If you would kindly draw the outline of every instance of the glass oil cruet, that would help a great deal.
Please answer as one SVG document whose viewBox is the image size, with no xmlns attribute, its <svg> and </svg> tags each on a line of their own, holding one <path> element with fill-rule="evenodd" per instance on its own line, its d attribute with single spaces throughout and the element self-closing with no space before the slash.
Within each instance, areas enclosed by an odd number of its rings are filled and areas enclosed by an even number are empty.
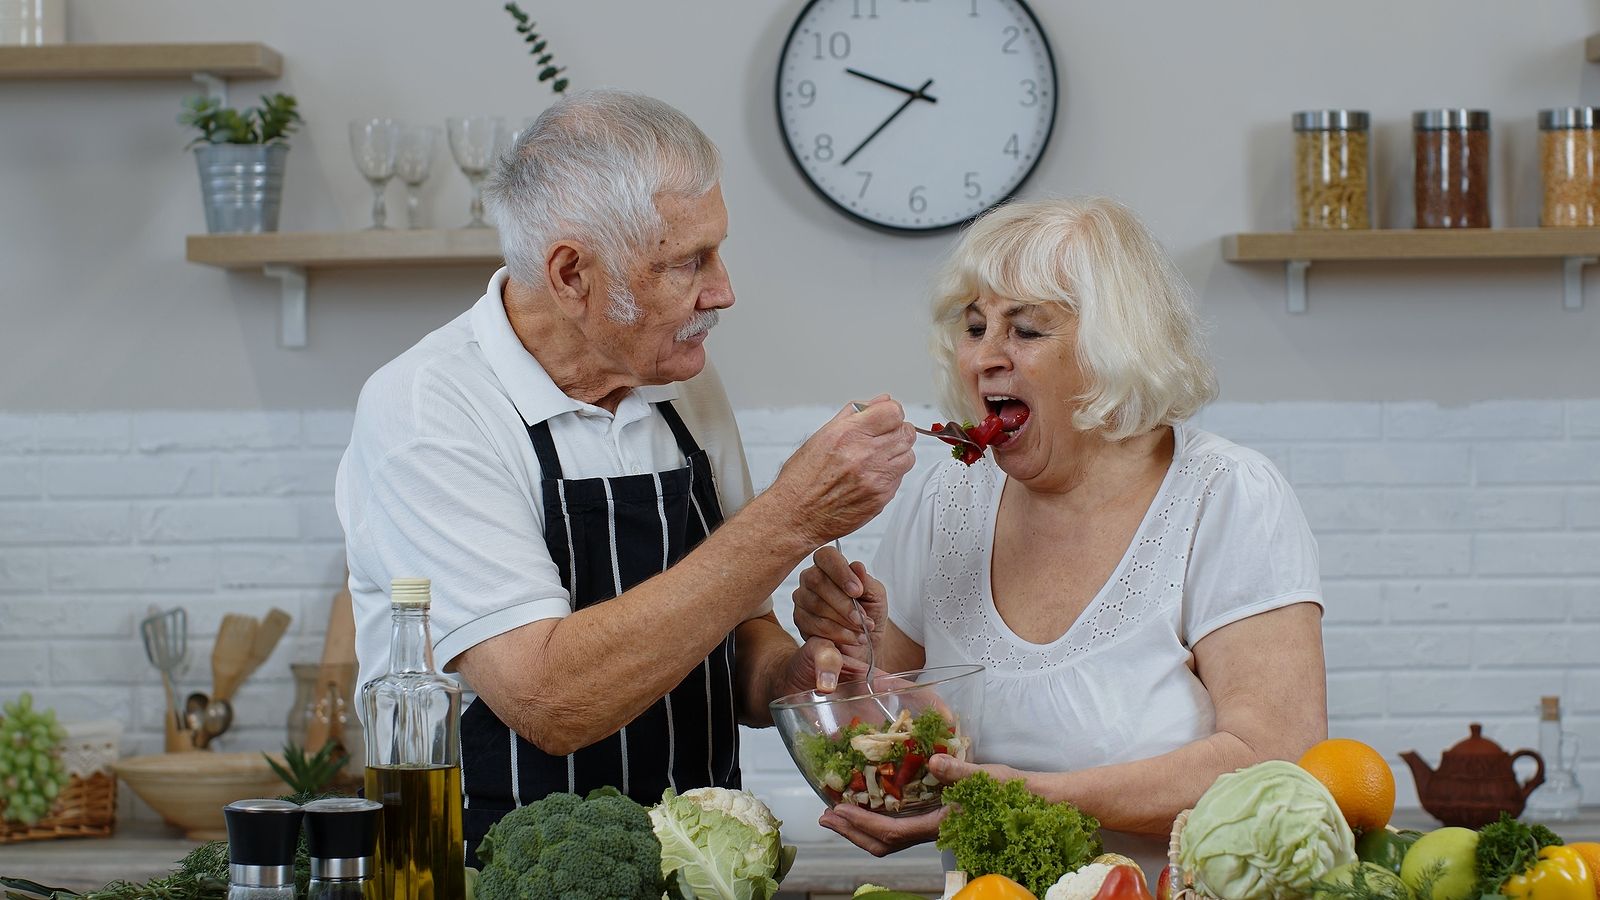
<svg viewBox="0 0 1600 900">
<path fill-rule="evenodd" d="M 1582 793 L 1576 775 L 1578 752 L 1578 741 L 1576 735 L 1562 730 L 1559 696 L 1542 696 L 1540 708 L 1539 754 L 1545 760 L 1546 776 L 1543 784 L 1529 796 L 1524 813 L 1531 821 L 1571 821 L 1577 817 Z"/>
<path fill-rule="evenodd" d="M 382 804 L 377 826 L 374 896 L 383 900 L 456 900 L 464 895 L 464 854 L 459 743 L 460 687 L 434 668 L 428 617 L 432 590 L 428 579 L 397 578 L 391 584 L 392 622 L 389 671 L 363 685 L 360 698 L 366 729 L 365 796 Z"/>
</svg>

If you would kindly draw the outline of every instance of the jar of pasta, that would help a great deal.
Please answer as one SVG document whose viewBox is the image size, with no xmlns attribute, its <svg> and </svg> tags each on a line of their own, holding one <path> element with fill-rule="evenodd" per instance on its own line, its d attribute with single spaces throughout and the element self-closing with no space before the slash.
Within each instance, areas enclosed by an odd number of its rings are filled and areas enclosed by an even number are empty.
<svg viewBox="0 0 1600 900">
<path fill-rule="evenodd" d="M 1296 203 L 1295 228 L 1308 230 L 1345 229 L 1365 229 L 1371 227 L 1370 214 L 1369 116 L 1367 112 L 1344 110 L 1297 111 L 1292 119 L 1295 136 Z"/>
<path fill-rule="evenodd" d="M 1490 226 L 1489 199 L 1489 113 L 1483 110 L 1437 109 L 1414 112 L 1413 116 L 1415 224 L 1417 228 L 1486 228 Z"/>
<path fill-rule="evenodd" d="M 1541 224 L 1546 227 L 1593 227 L 1600 224 L 1600 107 L 1568 107 L 1544 110 L 1539 113 L 1539 133 L 1543 194 Z"/>
</svg>

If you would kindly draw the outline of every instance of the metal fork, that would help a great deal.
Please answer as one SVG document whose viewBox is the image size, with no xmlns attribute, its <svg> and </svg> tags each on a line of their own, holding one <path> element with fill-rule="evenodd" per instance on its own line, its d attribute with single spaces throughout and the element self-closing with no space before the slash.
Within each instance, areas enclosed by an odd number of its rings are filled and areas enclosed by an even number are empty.
<svg viewBox="0 0 1600 900">
<path fill-rule="evenodd" d="M 875 664 L 875 646 L 873 642 L 869 624 L 858 598 L 850 597 L 851 601 L 863 634 L 866 639 L 868 657 L 868 670 L 866 674 L 865 683 L 868 697 L 872 699 L 888 721 L 892 722 L 895 718 L 880 699 L 874 689 L 871 678 L 873 670 L 877 668 Z M 842 556 L 844 555 L 840 541 L 836 538 L 833 543 Z M 848 557 L 845 558 L 848 566 Z"/>
<path fill-rule="evenodd" d="M 980 446 L 977 442 L 968 436 L 963 430 L 959 431 L 955 430 L 935 431 L 912 425 L 917 433 L 943 440 L 965 444 L 976 447 Z M 852 401 L 853 408 L 858 412 L 864 411 L 867 407 L 861 403 Z"/>
</svg>

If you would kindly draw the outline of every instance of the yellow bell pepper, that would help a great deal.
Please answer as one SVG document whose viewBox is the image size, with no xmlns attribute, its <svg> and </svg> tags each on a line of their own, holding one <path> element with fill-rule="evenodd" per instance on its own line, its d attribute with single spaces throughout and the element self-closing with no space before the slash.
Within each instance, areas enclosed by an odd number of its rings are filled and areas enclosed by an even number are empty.
<svg viewBox="0 0 1600 900">
<path fill-rule="evenodd" d="M 1501 893 L 1511 900 L 1597 900 L 1595 883 L 1583 858 L 1578 852 L 1563 846 L 1550 846 L 1539 850 L 1537 863 L 1526 872 L 1508 879 L 1501 889 Z"/>
<path fill-rule="evenodd" d="M 1022 885 L 1004 876 L 997 874 L 988 874 L 973 880 L 957 893 L 952 900 L 1037 900 L 1033 894 Z"/>
</svg>

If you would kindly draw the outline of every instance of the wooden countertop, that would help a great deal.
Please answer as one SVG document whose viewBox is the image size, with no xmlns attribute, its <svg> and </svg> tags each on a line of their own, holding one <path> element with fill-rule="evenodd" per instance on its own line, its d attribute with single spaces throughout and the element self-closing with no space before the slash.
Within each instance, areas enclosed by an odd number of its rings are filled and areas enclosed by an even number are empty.
<svg viewBox="0 0 1600 900">
<path fill-rule="evenodd" d="M 104 839 L 74 839 L 34 842 L 0 846 L 0 875 L 27 878 L 46 885 L 81 890 L 96 888 L 116 878 L 142 882 L 171 871 L 176 862 L 196 845 L 173 830 L 152 822 L 124 824 L 113 837 Z M 939 853 L 928 844 L 878 860 L 840 839 L 836 841 L 799 843 L 796 865 L 783 884 L 786 893 L 848 895 L 858 884 L 868 881 L 904 890 L 938 895 L 943 890 L 943 873 Z M 1576 821 L 1557 824 L 1556 830 L 1570 841 L 1600 841 L 1600 807 L 1587 807 Z M 1398 810 L 1393 823 L 1396 827 L 1429 830 L 1439 824 L 1420 810 Z"/>
</svg>

